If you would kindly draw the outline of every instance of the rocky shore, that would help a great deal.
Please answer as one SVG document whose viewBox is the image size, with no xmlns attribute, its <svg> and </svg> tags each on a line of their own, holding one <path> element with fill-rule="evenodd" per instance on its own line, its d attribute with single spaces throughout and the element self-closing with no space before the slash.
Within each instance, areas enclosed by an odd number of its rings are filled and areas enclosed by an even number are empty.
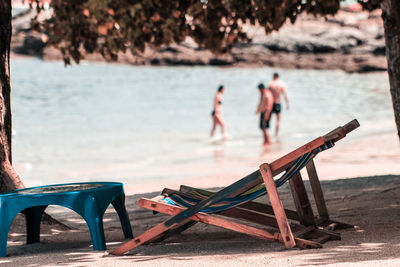
<svg viewBox="0 0 400 267">
<path fill-rule="evenodd" d="M 387 67 L 385 55 L 385 44 L 382 20 L 379 11 L 371 13 L 346 10 L 340 10 L 337 15 L 324 18 L 307 15 L 300 16 L 294 25 L 288 23 L 278 32 L 266 35 L 262 27 L 248 26 L 246 30 L 252 39 L 251 43 L 240 43 L 234 46 L 230 54 L 216 56 L 207 50 L 199 49 L 195 43 L 189 38 L 183 43 L 157 48 L 149 48 L 142 54 L 134 55 L 130 53 L 120 54 L 118 62 L 127 64 L 142 65 L 209 65 L 254 67 L 259 66 L 266 66 L 284 68 L 313 69 L 341 69 L 348 72 L 384 71 Z M 56 49 L 45 44 L 46 36 L 41 34 L 30 31 L 29 20 L 31 14 L 27 13 L 15 17 L 13 21 L 13 28 L 12 51 L 14 55 L 21 55 L 38 56 L 46 60 L 61 60 L 61 53 Z M 90 61 L 105 61 L 99 54 L 86 55 L 86 59 Z"/>
</svg>

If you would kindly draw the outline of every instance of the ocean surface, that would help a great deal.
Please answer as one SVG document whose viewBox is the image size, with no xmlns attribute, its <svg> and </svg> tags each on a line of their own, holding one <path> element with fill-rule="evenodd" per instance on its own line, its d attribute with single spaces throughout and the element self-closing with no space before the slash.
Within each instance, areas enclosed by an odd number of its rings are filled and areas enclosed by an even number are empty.
<svg viewBox="0 0 400 267">
<path fill-rule="evenodd" d="M 166 67 L 136 66 L 84 62 L 80 65 L 65 68 L 62 62 L 47 62 L 32 58 L 19 58 L 11 60 L 12 107 L 13 115 L 13 164 L 27 186 L 80 181 L 94 181 L 98 180 L 121 181 L 131 185 L 138 182 L 161 182 L 166 180 L 205 176 L 211 176 L 219 170 L 220 163 L 237 168 L 257 168 L 260 161 L 269 160 L 262 145 L 262 138 L 255 112 L 259 100 L 258 83 L 263 82 L 267 85 L 276 70 L 288 87 L 290 110 L 283 104 L 282 121 L 280 137 L 273 139 L 274 143 L 269 149 L 284 153 L 355 118 L 359 120 L 362 126 L 354 136 L 360 138 L 394 131 L 395 127 L 387 77 L 387 73 L 349 74 L 341 71 L 323 70 L 291 70 L 264 68 L 178 67 Z M 217 88 L 222 83 L 226 88 L 223 101 L 223 115 L 227 124 L 228 140 L 222 141 L 220 136 L 210 139 L 212 102 Z M 272 124 L 272 133 L 275 125 L 274 118 Z"/>
</svg>

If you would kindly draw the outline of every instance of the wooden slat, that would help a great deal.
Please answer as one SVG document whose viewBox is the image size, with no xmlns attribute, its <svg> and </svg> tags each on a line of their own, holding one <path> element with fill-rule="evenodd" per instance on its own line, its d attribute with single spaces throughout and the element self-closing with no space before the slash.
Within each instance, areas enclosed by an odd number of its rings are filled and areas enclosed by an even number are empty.
<svg viewBox="0 0 400 267">
<path fill-rule="evenodd" d="M 289 248 L 296 246 L 296 244 L 293 236 L 291 230 L 279 196 L 277 189 L 275 185 L 270 167 L 268 164 L 261 164 L 260 169 L 270 200 L 271 204 L 273 208 L 283 241 L 286 247 Z"/>
<path fill-rule="evenodd" d="M 340 233 L 335 232 L 330 230 L 324 229 L 316 229 L 316 232 L 321 233 L 319 234 L 329 235 L 331 240 L 341 240 L 341 236 Z"/>
<path fill-rule="evenodd" d="M 238 223 L 229 221 L 218 217 L 200 212 L 191 218 L 193 220 L 221 227 L 232 230 L 238 232 L 250 235 L 267 240 L 278 241 L 272 234 L 264 230 Z M 182 212 L 183 208 L 175 206 L 170 205 L 165 203 L 155 202 L 149 199 L 142 198 L 139 201 L 140 206 L 148 209 L 153 210 L 167 214 L 172 215 L 178 214 Z"/>
<path fill-rule="evenodd" d="M 252 202 L 248 202 L 241 205 L 238 207 L 244 208 L 255 211 L 268 214 L 274 214 L 272 206 L 268 204 L 258 203 L 260 202 L 250 201 Z M 285 208 L 284 210 L 286 215 L 288 219 L 295 220 L 299 221 L 299 217 L 296 211 L 295 211 L 288 209 Z"/>
<path fill-rule="evenodd" d="M 314 216 L 312 209 L 311 204 L 309 200 L 300 172 L 297 172 L 297 173 L 293 175 L 292 179 L 289 181 L 296 209 L 298 213 L 300 221 L 300 223 L 306 226 L 311 225 L 316 225 L 315 221 Z"/>
<path fill-rule="evenodd" d="M 193 191 L 198 190 L 198 188 L 193 187 L 185 185 L 181 185 L 179 191 L 179 192 L 186 193 L 191 193 Z M 211 193 L 211 191 L 205 190 L 203 191 L 206 191 Z M 214 193 L 213 191 L 212 194 Z M 202 188 L 201 190 L 203 190 Z"/>
<path fill-rule="evenodd" d="M 314 240 L 314 242 L 320 243 L 324 243 L 332 238 L 328 235 L 324 235 Z"/>
<path fill-rule="evenodd" d="M 329 219 L 329 214 L 326 205 L 321 186 L 316 170 L 315 165 L 313 160 L 311 160 L 306 166 L 307 171 L 310 183 L 314 197 L 319 215 L 322 218 Z"/>
<path fill-rule="evenodd" d="M 297 231 L 293 232 L 293 235 L 296 237 L 298 237 L 302 235 L 310 232 L 315 230 L 316 229 L 315 227 L 311 225 L 312 226 L 304 227 L 304 228 Z"/>
<path fill-rule="evenodd" d="M 354 119 L 342 127 L 345 129 L 346 133 L 346 134 L 354 130 L 360 126 L 360 125 L 357 119 Z"/>
<path fill-rule="evenodd" d="M 182 193 L 180 191 L 172 190 L 174 189 L 164 188 L 161 193 L 162 196 L 167 196 L 175 194 L 179 194 L 181 193 L 181 194 L 189 196 L 189 194 L 185 193 Z M 190 197 L 191 197 L 196 198 L 194 197 L 191 194 Z"/>
<path fill-rule="evenodd" d="M 321 243 L 304 239 L 299 238 L 295 238 L 296 244 L 297 247 L 306 249 L 317 248 L 321 248 L 323 247 Z"/>
<path fill-rule="evenodd" d="M 321 248 L 323 247 L 322 244 L 317 242 L 301 238 L 296 237 L 294 238 L 296 245 L 296 247 L 303 249 Z M 280 233 L 275 233 L 276 238 L 279 239 L 280 242 L 283 242 L 283 239 Z"/>
<path fill-rule="evenodd" d="M 355 119 L 345 125 L 341 127 L 339 127 L 330 132 L 323 136 L 326 141 L 335 141 L 335 142 L 343 138 L 350 132 L 354 130 L 360 126 L 359 122 Z"/>
</svg>

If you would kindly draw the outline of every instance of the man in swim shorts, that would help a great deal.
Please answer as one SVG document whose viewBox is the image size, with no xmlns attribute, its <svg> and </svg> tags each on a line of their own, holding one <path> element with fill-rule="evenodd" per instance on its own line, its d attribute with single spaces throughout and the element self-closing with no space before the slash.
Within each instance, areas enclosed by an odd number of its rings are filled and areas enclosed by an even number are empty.
<svg viewBox="0 0 400 267">
<path fill-rule="evenodd" d="M 281 114 L 281 95 L 283 94 L 286 104 L 287 109 L 289 109 L 289 101 L 287 93 L 287 88 L 284 82 L 282 82 L 279 78 L 279 74 L 274 72 L 273 77 L 273 81 L 269 84 L 268 88 L 271 92 L 273 96 L 274 101 L 272 111 L 272 115 L 274 112 L 277 116 L 277 122 L 276 127 L 275 134 L 277 137 L 279 130 L 280 126 Z"/>
<path fill-rule="evenodd" d="M 259 126 L 263 133 L 264 141 L 263 145 L 267 145 L 271 143 L 269 135 L 267 131 L 269 127 L 269 121 L 273 106 L 273 96 L 270 90 L 266 89 L 264 85 L 265 84 L 259 83 L 258 88 L 260 92 L 260 102 L 258 106 L 256 114 L 260 113 L 260 122 Z"/>
</svg>

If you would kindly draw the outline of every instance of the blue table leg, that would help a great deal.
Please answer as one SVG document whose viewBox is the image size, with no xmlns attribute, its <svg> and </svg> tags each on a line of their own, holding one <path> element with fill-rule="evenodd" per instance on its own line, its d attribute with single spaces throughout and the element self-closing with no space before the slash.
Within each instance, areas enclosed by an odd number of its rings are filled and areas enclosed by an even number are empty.
<svg viewBox="0 0 400 267">
<path fill-rule="evenodd" d="M 133 235 L 131 226 L 127 211 L 126 212 L 125 203 L 125 196 L 126 195 L 122 194 L 113 201 L 112 204 L 118 215 L 120 220 L 123 231 L 125 238 L 128 238 L 133 239 Z"/>
<path fill-rule="evenodd" d="M 85 207 L 84 218 L 87 223 L 90 233 L 93 245 L 93 250 L 106 250 L 104 230 L 103 229 L 103 212 L 101 212 L 95 198 L 92 196 L 87 198 L 85 202 Z"/>
<path fill-rule="evenodd" d="M 26 209 L 21 213 L 25 214 L 26 222 L 27 244 L 30 244 L 40 242 L 40 224 L 44 210 L 48 207 L 46 206 L 37 206 L 35 207 L 31 207 Z"/>
<path fill-rule="evenodd" d="M 8 206 L 7 203 L 3 202 L 0 207 L 0 230 L 1 228 L 0 235 L 0 257 L 6 257 L 7 245 L 7 241 L 9 229 L 11 224 L 9 216 Z"/>
</svg>

